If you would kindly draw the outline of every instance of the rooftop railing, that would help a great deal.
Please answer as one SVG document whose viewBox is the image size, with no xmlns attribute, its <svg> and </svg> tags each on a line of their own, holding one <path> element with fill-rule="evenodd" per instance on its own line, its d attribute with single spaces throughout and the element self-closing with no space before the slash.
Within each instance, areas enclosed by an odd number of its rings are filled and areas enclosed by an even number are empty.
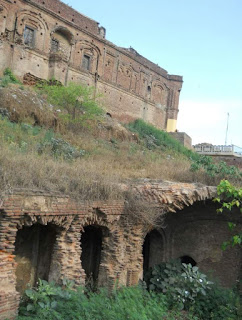
<svg viewBox="0 0 242 320">
<path fill-rule="evenodd" d="M 228 155 L 242 157 L 242 148 L 239 147 L 234 145 L 195 145 L 194 147 L 195 151 L 201 154 L 212 155 Z"/>
</svg>

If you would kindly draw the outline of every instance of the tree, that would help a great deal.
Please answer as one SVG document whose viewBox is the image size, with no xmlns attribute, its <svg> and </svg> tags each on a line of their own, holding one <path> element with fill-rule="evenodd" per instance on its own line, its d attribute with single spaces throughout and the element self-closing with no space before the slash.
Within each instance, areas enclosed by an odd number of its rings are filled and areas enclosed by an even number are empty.
<svg viewBox="0 0 242 320">
<path fill-rule="evenodd" d="M 216 211 L 221 213 L 225 210 L 231 211 L 232 209 L 237 208 L 241 214 L 242 212 L 242 188 L 238 188 L 230 184 L 231 183 L 227 180 L 221 180 L 220 184 L 217 187 L 217 191 L 218 197 L 213 200 L 216 202 L 221 203 L 221 207 Z M 241 246 L 242 244 L 242 230 L 240 233 L 233 235 L 229 241 L 224 242 L 222 248 L 225 249 L 230 245 L 233 246 L 237 245 Z M 228 224 L 229 228 L 231 231 L 236 227 L 236 223 L 229 222 Z"/>
<path fill-rule="evenodd" d="M 94 89 L 91 87 L 84 86 L 77 84 L 73 83 L 69 83 L 68 86 L 63 86 L 57 85 L 52 86 L 46 85 L 41 87 L 42 90 L 47 93 L 49 102 L 55 105 L 58 105 L 62 110 L 66 110 L 68 117 L 69 121 L 80 121 L 92 119 L 96 117 L 102 115 L 103 111 L 97 104 L 94 98 Z"/>
</svg>

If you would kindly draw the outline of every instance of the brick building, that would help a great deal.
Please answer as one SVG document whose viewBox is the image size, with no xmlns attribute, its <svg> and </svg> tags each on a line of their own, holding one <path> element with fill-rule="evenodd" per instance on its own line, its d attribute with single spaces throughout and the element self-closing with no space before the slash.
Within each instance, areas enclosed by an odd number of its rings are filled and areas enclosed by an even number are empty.
<svg viewBox="0 0 242 320">
<path fill-rule="evenodd" d="M 109 114 L 122 121 L 127 122 L 139 118 L 151 123 L 157 127 L 169 131 L 175 131 L 178 111 L 179 94 L 182 86 L 182 76 L 170 75 L 163 69 L 140 55 L 132 48 L 127 49 L 118 47 L 105 39 L 105 29 L 99 26 L 99 23 L 81 14 L 58 0 L 0 0 L 0 76 L 6 67 L 10 67 L 16 75 L 23 79 L 27 73 L 43 79 L 48 79 L 54 77 L 63 83 L 74 82 L 81 83 L 95 87 L 96 91 L 103 94 L 103 104 Z"/>
<path fill-rule="evenodd" d="M 26 288 L 28 284 L 33 286 L 39 278 L 59 282 L 65 278 L 73 280 L 77 286 L 92 281 L 101 286 L 112 288 L 115 284 L 124 285 L 135 285 L 143 276 L 143 272 L 156 264 L 178 258 L 185 262 L 196 264 L 203 272 L 211 274 L 225 286 L 234 286 L 241 278 L 241 269 L 242 257 L 240 247 L 234 247 L 224 251 L 220 247 L 222 242 L 231 236 L 227 223 L 232 220 L 237 224 L 237 228 L 241 231 L 241 215 L 236 212 L 228 214 L 217 214 L 215 205 L 211 200 L 216 194 L 216 188 L 191 184 L 148 181 L 133 186 L 133 191 L 158 209 L 163 219 L 163 225 L 155 228 L 150 223 L 126 210 L 124 201 L 78 203 L 73 201 L 69 197 L 33 190 L 16 190 L 0 200 L 0 320 L 13 319 L 17 314 L 20 295 Z"/>
</svg>

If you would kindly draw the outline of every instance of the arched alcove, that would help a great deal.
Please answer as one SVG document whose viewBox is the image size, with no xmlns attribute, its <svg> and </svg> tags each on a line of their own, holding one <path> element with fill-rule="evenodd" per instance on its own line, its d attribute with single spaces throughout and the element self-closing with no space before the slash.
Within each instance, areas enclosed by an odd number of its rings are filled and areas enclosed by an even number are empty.
<svg viewBox="0 0 242 320">
<path fill-rule="evenodd" d="M 35 286 L 38 280 L 39 279 L 48 280 L 49 276 L 52 259 L 53 250 L 56 239 L 57 233 L 56 227 L 53 225 L 45 225 L 36 224 L 30 227 L 24 226 L 22 229 L 18 230 L 15 243 L 15 259 L 17 263 L 16 272 L 16 288 L 18 292 L 23 293 L 28 285 Z"/>
<path fill-rule="evenodd" d="M 50 57 L 52 61 L 57 59 L 57 60 L 61 58 L 67 61 L 69 60 L 71 51 L 71 46 L 73 43 L 73 39 L 74 39 L 73 35 L 68 29 L 64 27 L 59 26 L 53 30 L 51 34 L 51 40 L 50 47 L 51 57 Z M 58 56 L 53 56 L 53 54 L 57 54 L 58 52 Z"/>
<path fill-rule="evenodd" d="M 84 269 L 86 276 L 86 285 L 89 285 L 94 288 L 97 284 L 99 275 L 99 271 L 101 259 L 103 239 L 103 233 L 104 231 L 102 227 L 92 225 L 84 227 L 84 231 L 81 237 L 81 245 L 82 251 L 81 258 L 82 268 Z"/>
<path fill-rule="evenodd" d="M 153 230 L 147 234 L 144 241 L 143 248 L 143 273 L 145 274 L 149 269 L 155 265 L 159 264 L 164 261 L 164 242 L 161 233 L 156 230 Z"/>
</svg>

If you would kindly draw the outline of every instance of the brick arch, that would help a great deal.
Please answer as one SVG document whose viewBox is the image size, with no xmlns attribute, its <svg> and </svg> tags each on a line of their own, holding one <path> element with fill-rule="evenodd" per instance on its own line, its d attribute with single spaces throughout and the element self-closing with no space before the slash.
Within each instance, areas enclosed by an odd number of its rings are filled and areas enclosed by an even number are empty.
<svg viewBox="0 0 242 320">
<path fill-rule="evenodd" d="M 152 86 L 152 99 L 154 102 L 154 103 L 162 105 L 166 105 L 168 96 L 168 94 L 166 86 L 160 82 L 154 82 Z"/>
<path fill-rule="evenodd" d="M 98 228 L 102 230 L 102 247 L 100 263 L 99 270 L 98 282 L 98 286 L 103 286 L 111 288 L 115 285 L 115 281 L 118 277 L 120 272 L 120 266 L 118 262 L 117 251 L 110 250 L 110 248 L 119 248 L 122 244 L 121 239 L 117 235 L 118 225 L 109 221 L 106 216 L 102 211 L 96 210 L 96 212 L 90 213 L 89 216 L 83 217 L 78 217 L 76 224 L 76 231 L 79 232 L 80 237 L 79 240 L 81 253 L 80 256 L 81 259 L 82 251 L 81 247 L 82 241 L 82 236 L 86 228 L 91 227 Z M 81 282 L 83 285 L 86 280 L 86 274 L 82 266 L 81 277 L 82 277 Z M 82 264 L 80 259 L 80 266 Z"/>
<path fill-rule="evenodd" d="M 32 11 L 24 10 L 22 10 L 17 13 L 16 17 L 17 27 L 16 25 L 17 31 L 15 37 L 15 42 L 21 44 L 25 43 L 24 42 L 23 35 L 24 37 L 24 31 L 26 27 L 32 28 L 34 31 L 34 35 L 35 39 L 34 48 L 38 49 L 42 51 L 46 48 L 47 40 L 47 32 L 49 29 L 49 27 L 47 23 L 43 17 L 36 12 Z"/>
<path fill-rule="evenodd" d="M 74 36 L 72 32 L 67 28 L 63 26 L 58 26 L 54 28 L 51 32 L 51 36 L 52 36 L 56 33 L 60 33 L 61 34 L 67 39 L 70 45 L 73 45 L 74 43 Z"/>
<path fill-rule="evenodd" d="M 78 40 L 76 43 L 75 48 L 73 54 L 72 62 L 74 65 L 82 70 L 88 71 L 92 73 L 98 72 L 97 71 L 98 65 L 101 54 L 100 48 L 93 43 L 89 41 L 85 40 Z M 90 57 L 90 66 L 88 70 L 85 70 L 85 68 L 83 68 L 83 60 L 85 55 L 89 57 Z"/>
<path fill-rule="evenodd" d="M 22 21 L 23 22 L 29 21 L 32 25 L 41 30 L 48 31 L 49 29 L 49 27 L 47 23 L 43 17 L 38 13 L 33 11 L 25 10 L 21 10 L 17 13 L 16 17 L 18 22 L 18 31 L 20 31 L 24 28 L 20 28 L 23 27 L 20 25 Z"/>
<path fill-rule="evenodd" d="M 143 258 L 143 272 L 148 271 L 149 268 L 155 266 L 153 265 L 159 264 L 165 261 L 166 259 L 165 252 L 166 254 L 166 236 L 164 230 L 155 228 L 149 228 L 151 229 L 147 232 L 146 232 L 144 237 L 143 238 L 142 252 Z"/>
<path fill-rule="evenodd" d="M 58 235 L 60 234 L 60 230 L 54 225 L 49 223 L 45 225 L 38 223 L 36 223 L 30 226 L 25 226 L 17 231 L 14 246 L 14 253 L 16 264 L 16 290 L 21 293 L 29 286 L 35 286 L 39 278 L 48 281 L 52 271 L 55 270 L 51 266 L 54 261 L 53 259 Z"/>
<path fill-rule="evenodd" d="M 121 87 L 127 90 L 130 90 L 131 86 L 131 82 L 133 70 L 131 66 L 121 61 L 118 68 L 117 83 L 120 87 Z"/>
<path fill-rule="evenodd" d="M 70 215 L 71 216 L 60 216 L 55 215 L 51 216 L 45 215 L 34 215 L 26 213 L 25 213 L 24 217 L 17 221 L 17 229 L 21 229 L 25 226 L 31 226 L 38 223 L 39 224 L 43 225 L 52 224 L 62 229 L 67 231 L 72 223 L 74 219 L 74 216 Z"/>
</svg>

